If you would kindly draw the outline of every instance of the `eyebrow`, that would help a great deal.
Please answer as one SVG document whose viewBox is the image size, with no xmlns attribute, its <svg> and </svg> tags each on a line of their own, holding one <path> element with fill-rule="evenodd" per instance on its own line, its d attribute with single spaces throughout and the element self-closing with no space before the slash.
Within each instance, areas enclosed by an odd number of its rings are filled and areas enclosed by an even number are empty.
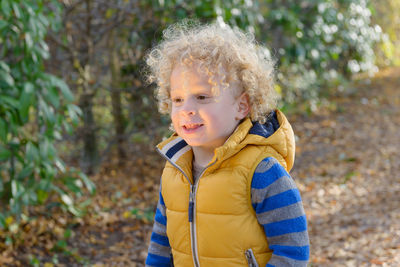
<svg viewBox="0 0 400 267">
<path fill-rule="evenodd" d="M 208 93 L 212 93 L 212 89 L 210 85 L 210 88 L 205 88 L 202 86 L 194 85 L 192 86 L 191 87 L 191 93 L 196 94 L 207 92 Z M 181 91 L 185 91 L 189 90 L 188 88 L 184 88 L 174 89 L 170 88 L 170 95 L 172 92 Z"/>
</svg>

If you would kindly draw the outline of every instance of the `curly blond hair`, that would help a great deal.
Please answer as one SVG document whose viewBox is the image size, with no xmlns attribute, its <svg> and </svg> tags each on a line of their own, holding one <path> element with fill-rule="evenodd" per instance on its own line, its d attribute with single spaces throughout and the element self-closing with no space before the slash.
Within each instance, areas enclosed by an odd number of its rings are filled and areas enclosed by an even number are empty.
<svg viewBox="0 0 400 267">
<path fill-rule="evenodd" d="M 227 88 L 232 84 L 238 85 L 230 88 L 239 88 L 234 93 L 238 96 L 245 91 L 249 95 L 250 111 L 249 116 L 254 121 L 265 123 L 268 114 L 275 109 L 278 95 L 274 88 L 274 63 L 269 57 L 265 48 L 257 44 L 253 34 L 244 32 L 238 29 L 233 29 L 227 25 L 215 23 L 204 25 L 191 21 L 185 21 L 169 26 L 163 33 L 163 40 L 147 54 L 146 60 L 149 70 L 147 77 L 150 83 L 155 82 L 157 86 L 156 93 L 160 113 L 169 114 L 171 110 L 170 87 L 170 77 L 173 69 L 177 64 L 190 65 L 196 62 L 201 70 L 210 77 L 209 81 L 213 88 L 213 92 L 217 92 L 216 88 Z M 223 82 L 215 85 L 216 75 L 223 78 Z"/>
</svg>

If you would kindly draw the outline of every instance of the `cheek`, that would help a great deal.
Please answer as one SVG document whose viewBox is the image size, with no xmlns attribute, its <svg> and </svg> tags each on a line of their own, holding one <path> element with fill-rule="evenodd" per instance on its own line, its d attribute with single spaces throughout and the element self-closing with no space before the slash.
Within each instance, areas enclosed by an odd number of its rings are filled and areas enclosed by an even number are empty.
<svg viewBox="0 0 400 267">
<path fill-rule="evenodd" d="M 170 117 L 173 124 L 176 124 L 178 121 L 178 113 L 176 111 L 172 110 L 170 114 Z"/>
<path fill-rule="evenodd" d="M 210 124 L 215 126 L 214 127 L 222 126 L 226 124 L 227 122 L 227 118 L 230 117 L 226 114 L 227 112 L 228 111 L 221 109 L 217 109 L 213 110 L 208 110 L 200 116 Z"/>
</svg>

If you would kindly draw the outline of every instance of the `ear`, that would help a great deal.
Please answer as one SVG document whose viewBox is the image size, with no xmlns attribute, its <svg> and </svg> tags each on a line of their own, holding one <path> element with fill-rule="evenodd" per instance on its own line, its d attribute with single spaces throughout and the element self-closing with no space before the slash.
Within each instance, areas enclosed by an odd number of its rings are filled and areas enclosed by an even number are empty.
<svg viewBox="0 0 400 267">
<path fill-rule="evenodd" d="M 249 96 L 244 91 L 237 99 L 237 114 L 236 118 L 237 120 L 241 120 L 247 116 L 250 111 L 250 105 Z"/>
</svg>

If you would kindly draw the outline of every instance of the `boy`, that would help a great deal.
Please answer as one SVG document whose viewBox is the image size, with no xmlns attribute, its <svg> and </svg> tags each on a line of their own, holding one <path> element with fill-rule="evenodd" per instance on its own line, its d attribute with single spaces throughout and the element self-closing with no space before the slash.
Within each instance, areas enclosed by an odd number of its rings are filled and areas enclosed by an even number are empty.
<svg viewBox="0 0 400 267">
<path fill-rule="evenodd" d="M 169 113 L 175 133 L 157 146 L 158 151 L 167 161 L 162 175 L 159 198 L 146 266 L 224 266 L 306 266 L 309 258 L 309 244 L 306 219 L 299 192 L 288 172 L 293 165 L 295 148 L 293 131 L 285 117 L 279 110 L 275 110 L 276 96 L 273 86 L 273 64 L 262 53 L 260 48 L 256 46 L 253 36 L 223 25 L 189 26 L 181 22 L 164 31 L 164 40 L 147 55 L 147 62 L 151 71 L 149 80 L 158 83 L 157 96 L 161 113 Z"/>
</svg>

